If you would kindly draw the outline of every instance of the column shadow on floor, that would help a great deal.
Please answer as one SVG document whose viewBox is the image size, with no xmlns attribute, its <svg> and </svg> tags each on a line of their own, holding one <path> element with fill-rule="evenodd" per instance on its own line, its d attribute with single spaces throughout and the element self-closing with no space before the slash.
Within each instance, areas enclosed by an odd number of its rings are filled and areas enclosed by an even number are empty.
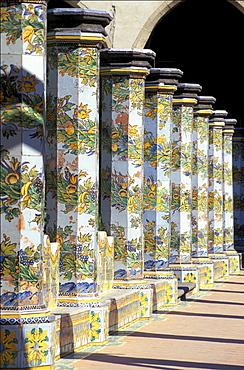
<svg viewBox="0 0 244 370">
<path fill-rule="evenodd" d="M 201 317 L 205 317 L 227 319 L 244 319 L 244 316 L 231 315 L 219 314 L 209 314 L 203 313 L 187 312 L 177 311 L 173 311 L 166 314 L 171 315 L 186 316 Z M 157 314 L 161 315 L 166 313 L 163 311 L 157 311 L 153 313 L 155 314 Z"/>
<path fill-rule="evenodd" d="M 211 304 L 215 304 L 226 305 L 224 306 L 228 305 L 231 305 L 244 306 L 244 303 L 237 302 L 223 301 L 212 300 L 196 299 L 198 300 L 189 298 L 188 297 L 187 302 L 191 303 L 190 302 L 204 303 Z"/>
<path fill-rule="evenodd" d="M 127 365 L 130 368 L 137 367 L 155 369 L 162 370 L 166 370 L 179 368 L 184 370 L 193 368 L 215 370 L 243 370 L 243 366 L 233 365 L 219 364 L 207 363 L 203 363 L 188 361 L 167 360 L 147 358 L 127 357 L 109 355 L 105 354 L 95 353 L 84 359 L 84 361 L 88 360 L 93 361 L 110 363 L 115 364 Z"/>
<path fill-rule="evenodd" d="M 134 332 L 128 331 L 123 331 L 123 335 L 126 336 L 138 337 L 143 338 L 152 338 L 163 339 L 178 340 L 199 341 L 205 342 L 222 343 L 243 344 L 244 344 L 244 340 L 235 339 L 227 338 L 220 338 L 210 337 L 196 336 L 176 335 L 161 333 L 163 334 L 155 333 L 151 333 L 138 331 Z"/>
</svg>

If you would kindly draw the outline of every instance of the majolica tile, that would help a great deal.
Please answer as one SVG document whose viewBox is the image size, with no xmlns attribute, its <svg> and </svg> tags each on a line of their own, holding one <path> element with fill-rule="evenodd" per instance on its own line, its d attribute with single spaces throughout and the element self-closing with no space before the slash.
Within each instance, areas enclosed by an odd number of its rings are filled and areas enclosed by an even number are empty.
<svg viewBox="0 0 244 370">
<path fill-rule="evenodd" d="M 171 193 L 171 237 L 170 262 L 191 262 L 192 225 L 191 227 L 192 200 L 192 158 L 193 144 L 192 140 L 193 128 L 193 107 L 196 103 L 197 92 L 201 91 L 201 86 L 192 84 L 179 84 L 177 92 L 174 97 L 173 104 L 173 117 L 172 140 L 172 155 L 171 178 L 171 184 L 172 188 Z"/>
<path fill-rule="evenodd" d="M 234 228 L 234 237 L 236 246 L 241 245 L 244 237 L 243 234 L 243 221 L 244 212 L 243 214 L 244 206 L 244 200 L 243 193 L 244 195 L 243 186 L 244 181 L 243 172 L 243 165 L 242 165 L 244 157 L 244 148 L 242 135 L 241 131 L 237 130 L 233 138 L 233 185 L 234 207 L 234 221 L 235 219 Z"/>
<path fill-rule="evenodd" d="M 224 222 L 224 250 L 234 250 L 234 235 L 233 202 L 233 190 L 232 167 L 232 136 L 234 132 L 234 125 L 236 124 L 236 120 L 227 119 L 225 122 L 225 126 L 223 132 L 223 199 L 224 219 L 223 224 Z"/>
<path fill-rule="evenodd" d="M 150 82 L 150 77 L 155 79 L 163 76 L 163 69 L 157 70 L 157 74 L 155 77 L 152 69 L 146 87 L 146 94 L 144 116 L 145 114 L 144 138 L 144 159 L 145 163 L 144 172 L 143 204 L 144 210 L 144 227 L 145 249 L 145 267 L 148 271 L 150 265 L 153 270 L 167 267 L 169 250 L 169 203 L 170 190 L 169 189 L 169 176 L 170 168 L 171 146 L 172 96 L 175 86 L 164 86 L 155 80 L 154 83 Z M 171 89 L 171 94 L 168 93 Z"/>
<path fill-rule="evenodd" d="M 5 13 L 1 20 L 1 33 L 2 59 L 1 74 L 3 78 L 1 102 L 2 121 L 1 138 L 1 177 L 3 201 L 2 205 L 1 230 L 6 230 L 2 237 L 1 249 L 9 250 L 9 255 L 4 259 L 8 265 L 9 278 L 13 283 L 9 283 L 9 292 L 6 291 L 1 303 L 11 308 L 21 306 L 26 308 L 43 305 L 36 297 L 40 295 L 39 286 L 34 283 L 36 270 L 41 278 L 42 268 L 41 264 L 37 267 L 42 254 L 42 246 L 44 211 L 43 194 L 43 153 L 44 105 L 43 94 L 45 89 L 44 50 L 43 38 L 45 31 L 45 23 L 43 15 L 45 5 L 17 4 L 1 8 Z M 25 284 L 33 289 L 20 290 Z M 13 24 L 9 32 L 9 23 Z M 40 38 L 37 45 L 37 37 Z M 35 11 L 35 18 L 32 17 Z"/>
<path fill-rule="evenodd" d="M 209 117 L 212 111 L 212 105 L 215 101 L 216 98 L 200 96 L 198 99 L 198 103 L 194 109 L 193 134 L 193 146 L 192 187 L 192 257 L 202 257 L 208 255 L 208 180 L 208 158 L 209 136 L 209 124 L 208 126 Z"/>
<path fill-rule="evenodd" d="M 209 123 L 210 127 L 209 128 L 209 196 L 208 200 L 209 216 L 209 229 L 208 252 L 214 254 L 223 252 L 223 158 L 222 160 L 223 153 L 222 128 L 225 124 L 223 118 L 227 115 L 227 111 L 214 111 L 213 115 Z"/>
<path fill-rule="evenodd" d="M 57 231 L 61 233 L 62 238 L 61 251 L 61 264 L 60 271 L 61 285 L 60 294 L 67 297 L 71 295 L 75 296 L 82 293 L 95 293 L 96 289 L 94 281 L 95 277 L 94 267 L 96 263 L 96 235 L 98 219 L 98 138 L 98 112 L 97 108 L 98 104 L 97 84 L 98 76 L 98 56 L 95 48 L 71 46 L 68 42 L 67 46 L 63 45 L 50 46 L 48 83 L 52 94 L 52 81 L 56 81 L 58 88 L 57 93 L 58 97 L 57 102 L 53 99 L 49 104 L 50 114 L 56 115 L 54 127 L 57 131 L 57 165 L 58 169 L 57 182 Z M 51 184 L 50 191 L 55 188 L 55 179 L 51 180 L 52 174 L 46 181 Z M 51 160 L 52 155 L 50 146 L 47 153 Z M 72 253 L 73 257 L 69 258 L 67 252 Z M 65 247 L 69 242 L 69 250 Z M 77 229 L 73 224 L 77 222 Z"/>
<path fill-rule="evenodd" d="M 102 222 L 106 228 L 115 238 L 115 278 L 130 279 L 141 278 L 143 269 L 143 243 L 142 216 L 143 208 L 142 204 L 143 190 L 143 123 L 144 79 L 149 70 L 144 67 L 137 71 L 127 66 L 121 69 L 122 73 L 109 66 L 110 55 L 117 55 L 117 50 L 106 50 L 100 54 L 102 59 L 101 78 L 102 93 L 101 97 L 102 115 L 101 119 L 102 123 L 101 184 L 101 208 Z M 122 57 L 128 60 L 138 53 L 133 51 L 129 53 L 120 50 Z M 116 56 L 122 68 L 120 57 Z M 110 213 L 105 209 L 110 206 Z M 149 54 L 146 58 L 150 59 Z"/>
</svg>

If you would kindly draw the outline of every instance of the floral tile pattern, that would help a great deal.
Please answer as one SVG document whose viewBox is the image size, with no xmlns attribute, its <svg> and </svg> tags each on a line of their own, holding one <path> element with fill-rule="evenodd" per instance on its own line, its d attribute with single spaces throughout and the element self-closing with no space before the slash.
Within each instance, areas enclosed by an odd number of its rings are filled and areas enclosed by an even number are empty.
<svg viewBox="0 0 244 370">
<path fill-rule="evenodd" d="M 44 129 L 45 123 L 44 112 L 45 72 L 45 56 L 44 43 L 46 24 L 45 7 L 41 5 L 27 4 L 22 3 L 1 8 L 0 28 L 1 46 L 0 78 L 1 82 L 0 108 L 1 112 L 0 151 L 0 180 L 1 184 L 0 205 L 0 214 L 1 230 L 5 230 L 0 237 L 0 251 L 2 264 L 1 275 L 2 286 L 1 293 L 1 307 L 10 309 L 38 307 L 45 307 L 46 303 L 42 290 L 43 258 L 44 192 Z"/>
<path fill-rule="evenodd" d="M 147 92 L 147 87 L 146 92 L 144 114 L 144 175 L 143 198 L 143 207 L 144 213 L 143 217 L 144 237 L 144 260 L 145 258 L 144 267 L 147 270 L 158 270 L 168 267 L 169 259 L 169 243 L 170 221 L 170 191 L 171 141 L 172 103 L 173 95 L 162 91 Z"/>
<path fill-rule="evenodd" d="M 59 292 L 62 297 L 77 296 L 83 294 L 96 292 L 96 259 L 95 247 L 97 243 L 98 211 L 98 113 L 97 109 L 98 103 L 97 89 L 98 79 L 98 53 L 96 48 L 70 46 L 67 42 L 67 46 L 51 44 L 49 48 L 48 71 L 47 132 L 47 193 L 48 207 L 47 211 L 48 217 L 47 230 L 52 240 L 57 240 L 61 243 L 60 256 L 60 287 Z M 58 87 L 57 91 L 52 87 L 55 80 Z"/>
<path fill-rule="evenodd" d="M 242 245 L 244 240 L 244 222 L 243 224 L 244 216 L 244 164 L 243 166 L 244 160 L 244 143 L 241 135 L 237 133 L 237 137 L 233 136 L 233 186 L 234 208 L 234 235 L 235 245 Z"/>
<path fill-rule="evenodd" d="M 233 133 L 229 133 L 228 130 L 223 130 L 223 225 L 224 229 L 223 242 L 223 247 L 224 251 L 234 250 L 234 230 L 233 209 L 233 190 L 232 167 L 232 137 Z"/>
<path fill-rule="evenodd" d="M 102 75 L 101 85 L 102 93 L 101 97 L 102 111 L 102 132 L 101 140 L 102 146 L 101 153 L 102 157 L 101 164 L 101 211 L 103 227 L 115 237 L 115 278 L 120 279 L 124 279 L 128 278 L 133 279 L 141 278 L 143 273 L 143 239 L 142 220 L 143 174 L 142 170 L 143 154 L 143 141 L 142 136 L 143 124 L 144 78 L 132 78 L 128 75 L 124 76 L 110 76 Z"/>
<path fill-rule="evenodd" d="M 172 139 L 172 162 L 173 164 L 171 168 L 171 195 L 172 199 L 171 204 L 171 218 L 170 216 L 171 227 L 170 262 L 174 263 L 179 262 L 189 262 L 191 257 L 191 244 L 192 240 L 191 229 L 192 185 L 192 144 L 193 114 L 193 107 L 183 106 L 173 106 L 173 116 Z"/>
<path fill-rule="evenodd" d="M 221 253 L 223 250 L 223 181 L 222 183 L 223 176 L 222 172 L 223 168 L 222 161 L 222 127 L 210 126 L 209 129 L 209 194 L 208 204 L 209 212 L 209 222 L 208 245 L 208 253 Z"/>
</svg>

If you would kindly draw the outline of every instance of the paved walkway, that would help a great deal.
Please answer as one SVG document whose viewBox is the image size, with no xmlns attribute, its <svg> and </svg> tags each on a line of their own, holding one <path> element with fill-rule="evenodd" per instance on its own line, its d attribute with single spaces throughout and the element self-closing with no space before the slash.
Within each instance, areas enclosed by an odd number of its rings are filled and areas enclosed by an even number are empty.
<svg viewBox="0 0 244 370">
<path fill-rule="evenodd" d="M 212 291 L 201 291 L 197 297 L 186 302 L 182 302 L 169 312 L 159 312 L 153 315 L 152 319 L 136 323 L 111 338 L 106 346 L 100 347 L 95 351 L 94 347 L 86 349 L 86 353 L 76 353 L 57 362 L 56 370 L 66 369 L 75 370 L 125 370 L 129 369 L 142 370 L 152 369 L 157 370 L 172 369 L 177 370 L 196 369 L 239 370 L 244 369 L 244 270 L 242 273 L 223 282 L 218 282 Z"/>
</svg>

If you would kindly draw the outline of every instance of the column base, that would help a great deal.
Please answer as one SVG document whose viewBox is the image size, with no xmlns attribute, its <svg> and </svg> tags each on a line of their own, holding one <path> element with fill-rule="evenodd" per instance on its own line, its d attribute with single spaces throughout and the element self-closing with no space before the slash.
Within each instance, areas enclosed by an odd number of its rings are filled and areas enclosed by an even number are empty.
<svg viewBox="0 0 244 370">
<path fill-rule="evenodd" d="M 199 271 L 199 289 L 209 288 L 213 287 L 214 281 L 214 263 L 210 258 L 206 257 L 192 257 L 192 260 L 194 264 L 198 267 Z"/>
<path fill-rule="evenodd" d="M 34 369 L 38 368 L 43 369 L 52 369 L 55 359 L 55 347 L 56 343 L 55 332 L 55 317 L 48 311 L 17 312 L 15 313 L 1 310 L 0 324 L 1 351 L 1 361 L 0 368 Z"/>
<path fill-rule="evenodd" d="M 216 281 L 220 279 L 221 278 L 230 276 L 229 275 L 229 258 L 223 253 L 214 254 L 209 254 L 208 256 L 214 263 L 214 281 Z"/>
<path fill-rule="evenodd" d="M 224 251 L 224 253 L 229 259 L 229 274 L 235 274 L 240 272 L 240 257 L 238 253 L 234 250 L 227 250 L 229 251 Z"/>
<path fill-rule="evenodd" d="M 147 281 L 149 281 L 153 284 L 154 288 L 154 301 L 153 310 L 157 310 L 164 305 L 168 306 L 169 305 L 173 305 L 177 303 L 178 299 L 178 282 L 176 277 L 173 272 L 169 268 L 164 270 L 152 271 L 147 271 L 149 270 L 144 271 L 144 279 L 151 279 Z"/>
<path fill-rule="evenodd" d="M 194 288 L 193 293 L 198 293 L 199 289 L 199 268 L 193 264 L 191 263 L 186 263 L 182 264 L 178 263 L 170 263 L 170 268 L 176 276 L 179 282 L 188 282 L 195 283 L 196 287 Z"/>
</svg>

